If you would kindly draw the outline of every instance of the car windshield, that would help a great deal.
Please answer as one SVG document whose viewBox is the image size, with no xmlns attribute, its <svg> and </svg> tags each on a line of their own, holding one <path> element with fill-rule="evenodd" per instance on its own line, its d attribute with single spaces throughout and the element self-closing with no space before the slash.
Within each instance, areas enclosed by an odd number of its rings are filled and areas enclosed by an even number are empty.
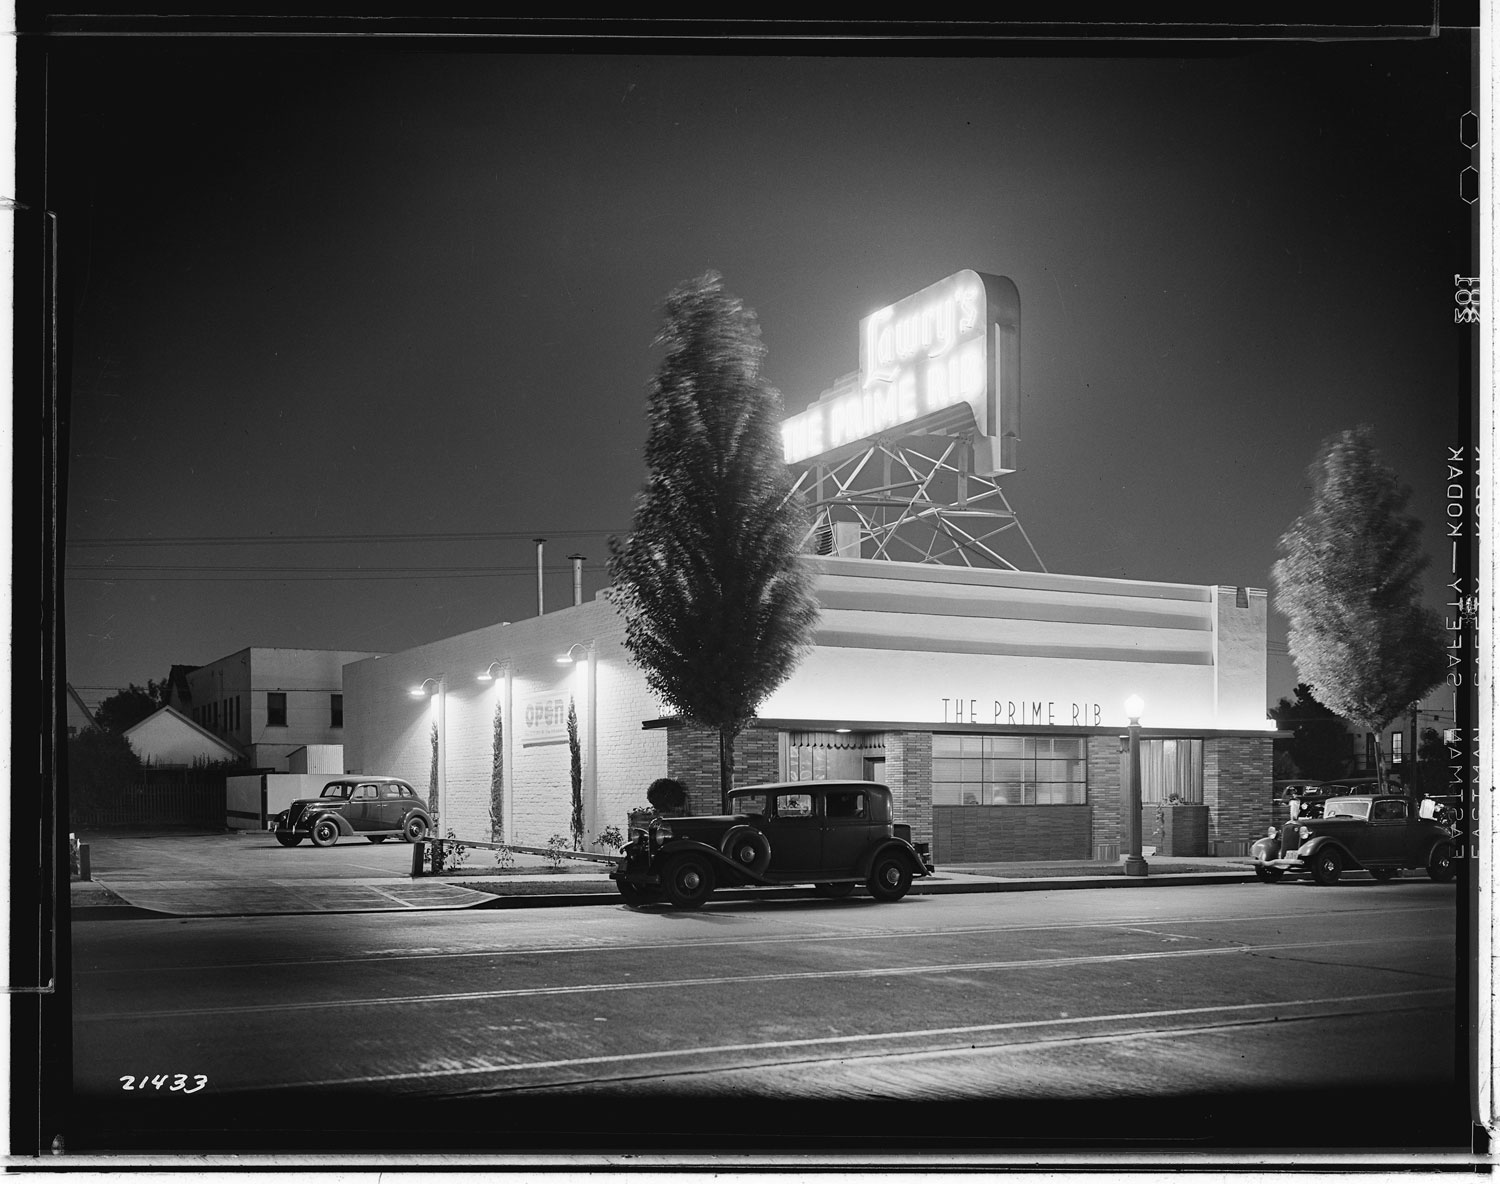
<svg viewBox="0 0 1500 1184">
<path fill-rule="evenodd" d="M 1367 800 L 1339 800 L 1335 799 L 1325 804 L 1324 813 L 1324 818 L 1345 817 L 1364 819 L 1368 818 L 1371 803 Z"/>
<path fill-rule="evenodd" d="M 332 783 L 325 786 L 321 793 L 321 797 L 328 798 L 337 798 L 344 799 L 348 797 L 351 791 L 351 786 L 344 784 Z"/>
</svg>

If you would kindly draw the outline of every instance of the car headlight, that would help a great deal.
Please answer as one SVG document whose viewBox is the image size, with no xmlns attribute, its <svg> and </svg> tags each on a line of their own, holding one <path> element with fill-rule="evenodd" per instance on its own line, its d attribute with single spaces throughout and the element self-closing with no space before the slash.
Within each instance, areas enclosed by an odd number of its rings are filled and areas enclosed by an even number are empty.
<svg viewBox="0 0 1500 1184">
<path fill-rule="evenodd" d="M 660 820 L 653 822 L 648 833 L 653 845 L 659 846 L 674 836 L 670 825 Z"/>
<path fill-rule="evenodd" d="M 1298 837 L 1300 842 L 1305 842 L 1311 837 L 1312 833 L 1306 826 L 1298 827 Z"/>
</svg>

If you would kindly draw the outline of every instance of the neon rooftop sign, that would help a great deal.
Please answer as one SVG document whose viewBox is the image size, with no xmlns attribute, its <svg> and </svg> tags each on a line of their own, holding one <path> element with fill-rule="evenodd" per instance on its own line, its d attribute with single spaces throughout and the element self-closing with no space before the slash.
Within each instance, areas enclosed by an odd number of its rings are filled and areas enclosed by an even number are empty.
<svg viewBox="0 0 1500 1184">
<path fill-rule="evenodd" d="M 965 269 L 861 320 L 859 384 L 836 386 L 806 410 L 782 421 L 783 453 L 788 464 L 801 462 L 963 405 L 969 407 L 976 432 L 976 470 L 992 474 L 1014 470 L 1015 415 L 1019 383 L 1019 295 L 1011 280 Z"/>
</svg>

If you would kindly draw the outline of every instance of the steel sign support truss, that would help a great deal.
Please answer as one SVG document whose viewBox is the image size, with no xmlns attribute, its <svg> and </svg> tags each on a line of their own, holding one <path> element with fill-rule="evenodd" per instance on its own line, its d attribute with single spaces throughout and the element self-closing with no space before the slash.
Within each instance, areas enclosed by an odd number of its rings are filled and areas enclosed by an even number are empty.
<svg viewBox="0 0 1500 1184">
<path fill-rule="evenodd" d="M 875 439 L 868 448 L 839 460 L 806 467 L 798 477 L 797 488 L 808 496 L 815 517 L 807 541 L 810 551 L 834 553 L 835 523 L 857 522 L 861 539 L 860 553 L 869 558 L 1022 570 L 1047 570 L 996 480 L 972 472 L 972 443 L 968 436 L 926 435 L 895 440 Z"/>
</svg>

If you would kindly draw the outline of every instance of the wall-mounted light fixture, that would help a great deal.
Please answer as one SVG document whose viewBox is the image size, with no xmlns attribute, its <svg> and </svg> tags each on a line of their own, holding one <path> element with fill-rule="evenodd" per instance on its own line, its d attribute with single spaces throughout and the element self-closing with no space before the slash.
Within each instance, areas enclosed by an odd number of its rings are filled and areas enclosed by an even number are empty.
<svg viewBox="0 0 1500 1184">
<path fill-rule="evenodd" d="M 505 664 L 501 661 L 496 661 L 489 664 L 487 668 L 476 676 L 479 682 L 489 682 L 494 680 L 503 672 Z"/>
<path fill-rule="evenodd" d="M 573 665 L 578 659 L 579 650 L 582 656 L 586 657 L 593 651 L 593 643 L 576 643 L 571 645 L 566 653 L 557 656 L 556 663 L 563 665 Z"/>
<path fill-rule="evenodd" d="M 413 686 L 408 693 L 414 698 L 427 698 L 441 689 L 442 675 L 424 679 L 420 685 Z"/>
</svg>

